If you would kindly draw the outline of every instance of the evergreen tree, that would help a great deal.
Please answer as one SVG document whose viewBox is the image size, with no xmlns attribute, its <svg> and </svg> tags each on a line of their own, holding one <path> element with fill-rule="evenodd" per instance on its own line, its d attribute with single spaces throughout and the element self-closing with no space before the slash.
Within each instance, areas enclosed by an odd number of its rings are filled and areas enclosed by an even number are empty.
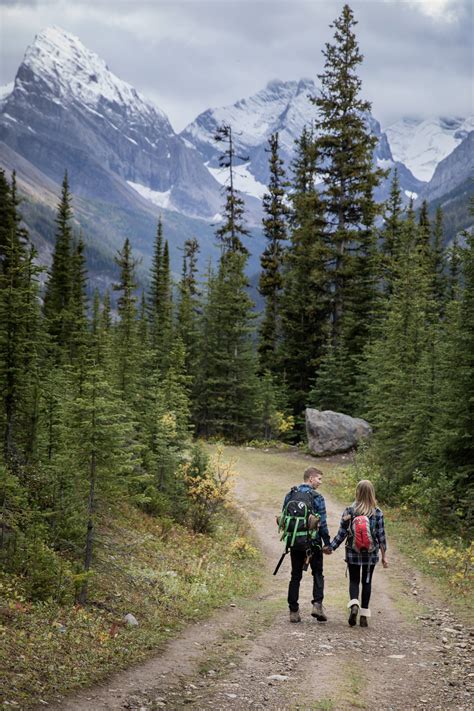
<svg viewBox="0 0 474 711">
<path fill-rule="evenodd" d="M 86 504 L 83 509 L 85 527 L 83 569 L 86 574 L 91 570 L 96 534 L 97 517 L 100 512 L 100 506 L 113 495 L 130 493 L 135 473 L 137 453 L 131 423 L 132 419 L 124 404 L 117 399 L 105 378 L 102 370 L 96 365 L 92 365 L 87 371 L 82 394 L 73 401 L 70 416 L 72 426 L 70 431 L 69 452 L 70 461 L 74 464 L 84 492 Z M 87 601 L 88 577 L 85 577 L 77 598 L 78 602 L 83 604 Z"/>
<path fill-rule="evenodd" d="M 169 348 L 172 336 L 172 288 L 170 270 L 168 241 L 163 242 L 163 229 L 161 216 L 158 223 L 152 263 L 149 298 L 149 311 L 151 344 L 155 354 L 156 365 L 163 373 L 166 367 L 165 356 Z"/>
<path fill-rule="evenodd" d="M 281 337 L 280 308 L 280 298 L 283 285 L 283 276 L 282 272 L 284 248 L 287 237 L 287 221 L 289 210 L 285 200 L 285 189 L 287 185 L 283 163 L 279 155 L 279 138 L 277 132 L 269 138 L 270 166 L 270 176 L 269 189 L 263 198 L 263 208 L 265 215 L 262 219 L 267 245 L 260 258 L 262 271 L 259 280 L 259 293 L 265 297 L 265 308 L 260 328 L 258 349 L 260 361 L 260 369 L 275 372 L 277 367 L 276 360 L 277 347 Z"/>
<path fill-rule="evenodd" d="M 402 231 L 402 202 L 398 177 L 398 172 L 396 168 L 394 169 L 389 198 L 386 203 L 386 211 L 383 229 L 381 231 L 381 249 L 380 264 L 381 268 L 380 273 L 384 293 L 390 297 L 392 290 L 392 286 L 395 275 L 394 271 L 400 247 L 399 242 Z"/>
<path fill-rule="evenodd" d="M 84 243 L 82 237 L 74 246 L 72 255 L 71 274 L 71 293 L 70 314 L 71 322 L 70 345 L 71 353 L 70 360 L 76 367 L 80 375 L 80 380 L 82 376 L 89 344 L 88 342 L 87 299 L 87 286 L 86 265 L 84 251 Z"/>
<path fill-rule="evenodd" d="M 0 278 L 0 386 L 1 398 L 0 421 L 4 459 L 9 465 L 24 463 L 29 456 L 34 442 L 39 360 L 41 347 L 38 293 L 38 275 L 41 270 L 33 264 L 37 253 L 27 242 L 27 234 L 20 226 L 14 182 L 9 186 L 4 174 L 0 170 L 0 190 L 2 197 L 2 208 L 0 212 L 1 253 Z"/>
<path fill-rule="evenodd" d="M 68 360 L 71 329 L 72 269 L 72 233 L 71 222 L 72 218 L 71 197 L 68 180 L 66 171 L 62 185 L 62 191 L 56 218 L 56 238 L 52 264 L 45 290 L 44 303 L 44 313 L 52 343 L 55 348 L 55 360 Z"/>
<path fill-rule="evenodd" d="M 182 276 L 179 286 L 179 296 L 177 316 L 177 332 L 184 345 L 186 369 L 187 373 L 194 379 L 196 374 L 198 355 L 198 320 L 200 313 L 200 295 L 197 282 L 197 257 L 199 249 L 198 241 L 194 238 L 185 241 L 184 247 Z"/>
<path fill-rule="evenodd" d="M 447 282 L 446 275 L 447 268 L 445 251 L 443 245 L 443 213 L 442 209 L 439 205 L 436 211 L 433 229 L 433 291 L 434 297 L 439 307 L 440 314 L 442 314 L 444 309 L 444 303 L 446 299 Z"/>
<path fill-rule="evenodd" d="M 137 328 L 137 309 L 136 305 L 137 299 L 135 292 L 137 285 L 135 279 L 135 268 L 137 263 L 133 258 L 130 242 L 127 238 L 122 249 L 115 260 L 120 270 L 120 276 L 119 283 L 113 285 L 114 290 L 120 293 L 117 303 L 118 319 L 115 335 L 116 369 L 116 380 L 118 388 L 124 400 L 131 403 L 135 394 L 138 374 L 137 351 L 138 347 Z"/>
<path fill-rule="evenodd" d="M 215 141 L 225 143 L 225 148 L 219 159 L 219 166 L 229 170 L 229 177 L 224 189 L 226 198 L 222 225 L 217 229 L 216 234 L 222 246 L 223 251 L 231 251 L 247 255 L 248 251 L 241 239 L 249 234 L 244 221 L 244 202 L 235 187 L 234 180 L 234 168 L 236 160 L 248 160 L 248 157 L 241 156 L 236 153 L 232 133 L 231 125 L 225 124 L 216 130 Z"/>
<path fill-rule="evenodd" d="M 374 202 L 373 192 L 385 172 L 373 167 L 373 153 L 378 139 L 370 133 L 367 117 L 370 111 L 370 102 L 360 99 L 361 83 L 356 70 L 363 60 L 353 29 L 357 23 L 349 6 L 345 5 L 340 17 L 334 21 L 334 44 L 326 43 L 324 72 L 320 75 L 321 92 L 312 99 L 318 110 L 317 128 L 318 132 L 317 145 L 320 157 L 316 170 L 323 183 L 322 197 L 328 226 L 327 231 L 331 252 L 331 340 L 336 358 L 339 347 L 343 347 L 351 359 L 349 366 L 349 389 L 355 380 L 359 360 L 368 332 L 368 319 L 373 311 L 376 298 L 374 248 L 375 241 L 374 219 L 378 209 Z"/>
<path fill-rule="evenodd" d="M 281 368 L 283 373 L 294 415 L 300 417 L 307 403 L 307 398 L 314 375 L 321 362 L 328 335 L 328 323 L 330 300 L 330 284 L 327 264 L 330 255 L 325 234 L 326 226 L 321 198 L 315 186 L 317 151 L 312 132 L 305 128 L 297 144 L 297 153 L 293 164 L 294 180 L 294 191 L 291 196 L 292 208 L 290 219 L 290 245 L 285 256 L 284 271 L 284 288 L 281 300 L 281 312 L 283 339 L 279 355 Z"/>
<path fill-rule="evenodd" d="M 221 256 L 218 274 L 210 280 L 208 300 L 204 307 L 204 322 L 206 330 L 207 346 L 205 350 L 207 361 L 201 358 L 198 376 L 201 388 L 196 417 L 201 426 L 198 434 L 222 435 L 233 441 L 241 441 L 250 435 L 255 420 L 256 362 L 252 340 L 253 326 L 252 302 L 247 292 L 247 281 L 244 273 L 245 255 L 238 252 L 228 251 Z"/>
</svg>

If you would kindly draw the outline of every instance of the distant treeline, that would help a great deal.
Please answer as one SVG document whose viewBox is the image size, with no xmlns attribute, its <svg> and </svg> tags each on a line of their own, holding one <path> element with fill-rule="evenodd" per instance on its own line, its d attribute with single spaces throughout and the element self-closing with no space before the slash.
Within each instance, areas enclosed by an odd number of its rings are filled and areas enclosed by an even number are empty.
<svg viewBox="0 0 474 711">
<path fill-rule="evenodd" d="M 217 266 L 197 275 L 198 240 L 185 241 L 181 281 L 171 284 L 168 243 L 158 222 L 148 293 L 138 294 L 132 250 L 127 239 L 117 256 L 116 314 L 107 291 L 88 304 L 84 244 L 72 232 L 71 198 L 66 174 L 57 213 L 55 250 L 44 290 L 40 295 L 41 267 L 21 221 L 16 185 L 0 173 L 0 423 L 2 443 L 0 470 L 0 562 L 5 570 L 32 580 L 31 595 L 46 596 L 61 588 L 65 568 L 74 577 L 78 600 L 85 600 L 98 516 L 125 498 L 153 514 L 180 517 L 186 508 L 182 463 L 192 435 L 242 442 L 254 439 L 301 439 L 303 411 L 307 405 L 366 417 L 375 429 L 371 450 L 379 478 L 379 495 L 393 501 L 410 500 L 426 514 L 433 529 L 467 535 L 472 521 L 474 302 L 473 236 L 465 234 L 465 246 L 444 250 L 441 209 L 431 225 L 425 204 L 417 216 L 411 205 L 403 209 L 396 173 L 387 204 L 375 204 L 372 193 L 384 174 L 371 161 L 376 142 L 365 121 L 371 105 L 359 97 L 361 84 L 356 71 L 362 60 L 355 37 L 353 13 L 347 5 L 335 23 L 334 43 L 326 46 L 320 94 L 312 100 L 318 109 L 318 122 L 302 130 L 289 178 L 279 156 L 279 134 L 269 139 L 270 183 L 263 201 L 266 247 L 262 255 L 259 290 L 266 304 L 258 328 L 247 286 L 244 203 L 233 186 L 235 155 L 231 125 L 222 126 L 215 137 L 223 146 L 221 165 L 229 170 L 223 217 L 216 234 L 222 251 Z M 195 453 L 194 477 L 203 477 L 202 453 Z"/>
</svg>

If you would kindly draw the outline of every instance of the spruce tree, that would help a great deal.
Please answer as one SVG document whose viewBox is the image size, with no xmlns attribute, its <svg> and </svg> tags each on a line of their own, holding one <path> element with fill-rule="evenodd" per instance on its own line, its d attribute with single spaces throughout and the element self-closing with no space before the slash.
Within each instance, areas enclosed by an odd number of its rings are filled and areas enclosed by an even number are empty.
<svg viewBox="0 0 474 711">
<path fill-rule="evenodd" d="M 378 209 L 374 202 L 373 192 L 384 174 L 382 170 L 373 168 L 373 153 L 378 139 L 370 133 L 367 119 L 372 105 L 360 97 L 361 83 L 357 70 L 363 59 L 353 30 L 357 23 L 349 6 L 345 5 L 339 18 L 334 21 L 334 43 L 326 43 L 324 72 L 319 77 L 321 84 L 320 93 L 312 99 L 318 110 L 317 129 L 317 145 L 320 157 L 316 170 L 323 184 L 322 195 L 327 222 L 327 234 L 331 251 L 331 343 L 336 358 L 341 347 L 351 360 L 347 364 L 347 383 L 341 385 L 342 404 L 352 402 L 349 392 L 355 382 L 358 364 L 368 333 L 368 320 L 375 308 L 376 290 L 374 247 L 376 241 L 374 223 Z"/>
<path fill-rule="evenodd" d="M 69 354 L 71 327 L 72 271 L 72 231 L 71 222 L 72 218 L 71 195 L 66 171 L 62 185 L 62 191 L 56 218 L 56 236 L 52 264 L 44 295 L 44 313 L 55 354 L 53 358 L 57 361 L 67 361 Z"/>
<path fill-rule="evenodd" d="M 237 154 L 234 145 L 231 125 L 224 124 L 216 130 L 215 140 L 225 146 L 223 151 L 219 158 L 219 166 L 228 170 L 229 177 L 224 189 L 226 199 L 222 224 L 216 231 L 216 235 L 224 251 L 238 252 L 247 256 L 248 252 L 241 239 L 250 234 L 245 226 L 244 216 L 245 204 L 235 187 L 234 176 L 235 164 L 237 160 L 248 160 L 248 158 Z"/>
<path fill-rule="evenodd" d="M 0 176 L 0 189 L 2 197 L 2 208 L 0 212 L 1 253 L 0 278 L 0 385 L 1 399 L 0 420 L 3 452 L 5 460 L 9 465 L 24 463 L 31 455 L 36 433 L 36 404 L 42 341 L 39 314 L 38 287 L 38 276 L 41 270 L 35 264 L 36 252 L 28 242 L 28 235 L 20 226 L 20 217 L 17 211 L 18 202 L 15 195 L 14 181 L 10 187 L 2 170 Z"/>
<path fill-rule="evenodd" d="M 281 300 L 281 313 L 283 338 L 279 354 L 279 363 L 287 388 L 294 415 L 300 418 L 307 403 L 307 397 L 317 369 L 323 356 L 328 335 L 330 287 L 328 268 L 329 252 L 325 233 L 326 225 L 323 206 L 315 182 L 318 154 L 312 131 L 306 127 L 297 143 L 297 153 L 292 167 L 294 175 L 294 190 L 291 196 L 292 206 L 290 217 L 290 244 L 285 255 L 284 268 L 284 288 Z"/>
<path fill-rule="evenodd" d="M 127 238 L 122 249 L 115 259 L 116 263 L 120 270 L 119 282 L 113 285 L 114 290 L 120 293 L 117 302 L 118 321 L 115 330 L 116 378 L 117 386 L 124 400 L 131 403 L 134 397 L 138 374 L 137 351 L 138 346 L 137 327 L 137 298 L 135 294 L 137 286 L 135 279 L 135 270 L 137 262 L 133 258 L 130 242 Z"/>
<path fill-rule="evenodd" d="M 279 155 L 279 138 L 277 132 L 270 137 L 268 151 L 270 155 L 269 165 L 270 169 L 270 179 L 267 193 L 263 196 L 263 210 L 265 215 L 262 219 L 267 245 L 261 256 L 261 271 L 259 281 L 259 292 L 265 299 L 265 307 L 259 331 L 259 339 L 258 348 L 261 371 L 275 372 L 277 368 L 276 358 L 277 354 L 277 347 L 281 338 L 280 298 L 283 286 L 283 257 L 287 232 L 287 219 L 290 212 L 285 200 L 285 191 L 287 184 L 282 160 Z"/>
<path fill-rule="evenodd" d="M 184 247 L 182 277 L 179 286 L 179 297 L 177 309 L 177 333 L 183 342 L 185 350 L 185 361 L 187 373 L 194 379 L 196 374 L 198 355 L 198 321 L 201 309 L 200 302 L 200 295 L 197 282 L 197 257 L 199 250 L 198 240 L 194 238 L 185 241 Z"/>
</svg>

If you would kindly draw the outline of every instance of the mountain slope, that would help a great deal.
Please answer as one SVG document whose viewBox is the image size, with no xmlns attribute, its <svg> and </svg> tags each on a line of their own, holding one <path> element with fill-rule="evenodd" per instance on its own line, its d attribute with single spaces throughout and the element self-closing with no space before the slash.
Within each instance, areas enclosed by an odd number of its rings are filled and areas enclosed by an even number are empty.
<svg viewBox="0 0 474 711">
<path fill-rule="evenodd" d="M 317 112 L 309 97 L 317 94 L 316 84 L 310 79 L 303 79 L 298 82 L 274 80 L 268 83 L 266 87 L 252 96 L 241 100 L 230 106 L 207 110 L 198 116 L 181 134 L 186 141 L 197 149 L 217 180 L 222 181 L 225 175 L 218 167 L 218 150 L 214 138 L 217 127 L 225 123 L 232 125 L 237 153 L 245 158 L 237 169 L 237 187 L 248 194 L 261 197 L 269 179 L 267 146 L 270 135 L 278 130 L 280 142 L 280 154 L 288 170 L 294 155 L 295 140 L 300 137 L 303 127 L 316 119 Z M 387 138 L 374 118 L 369 115 L 367 121 L 369 129 L 378 139 L 374 160 L 378 165 L 391 171 L 397 166 L 402 190 L 408 193 L 419 192 L 423 183 L 415 178 L 405 166 L 394 161 Z M 376 198 L 381 201 L 388 196 L 390 177 L 378 189 Z"/>
<path fill-rule="evenodd" d="M 124 199 L 133 204 L 132 190 L 126 181 L 161 193 L 169 192 L 168 208 L 192 216 L 213 218 L 220 206 L 219 186 L 202 164 L 198 155 L 175 134 L 165 114 L 129 85 L 112 74 L 102 59 L 82 45 L 80 39 L 54 26 L 41 32 L 26 52 L 16 76 L 13 89 L 3 100 L 0 107 L 0 139 L 58 183 L 67 167 L 73 192 L 84 197 L 100 198 L 121 205 Z M 123 186 L 117 191 L 117 179 Z"/>
<path fill-rule="evenodd" d="M 424 120 L 409 118 L 404 118 L 392 124 L 385 129 L 395 159 L 405 164 L 419 180 L 428 181 L 432 178 L 437 165 L 453 151 L 465 138 L 470 131 L 474 130 L 474 116 L 466 118 L 433 117 Z"/>
</svg>

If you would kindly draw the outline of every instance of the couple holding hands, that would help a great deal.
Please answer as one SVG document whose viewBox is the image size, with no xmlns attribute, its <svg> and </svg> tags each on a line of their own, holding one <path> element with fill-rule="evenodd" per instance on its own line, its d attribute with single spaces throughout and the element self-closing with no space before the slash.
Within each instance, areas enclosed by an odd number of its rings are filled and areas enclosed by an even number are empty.
<svg viewBox="0 0 474 711">
<path fill-rule="evenodd" d="M 313 595 L 311 615 L 321 622 L 327 622 L 326 612 L 323 605 L 324 591 L 323 554 L 330 555 L 346 539 L 345 558 L 349 573 L 349 626 L 355 626 L 359 615 L 360 627 L 367 627 L 371 613 L 369 607 L 372 578 L 380 554 L 384 568 L 389 567 L 386 555 L 387 546 L 382 511 L 378 508 L 372 483 L 365 479 L 357 484 L 354 502 L 343 511 L 338 533 L 331 542 L 327 523 L 325 499 L 317 490 L 322 481 L 323 473 L 314 467 L 309 467 L 304 473 L 304 481 L 286 495 L 278 522 L 286 548 L 291 554 L 291 578 L 288 591 L 288 602 L 290 613 L 290 621 L 295 623 L 301 620 L 298 601 L 300 584 L 303 572 L 310 565 L 313 577 Z"/>
</svg>

